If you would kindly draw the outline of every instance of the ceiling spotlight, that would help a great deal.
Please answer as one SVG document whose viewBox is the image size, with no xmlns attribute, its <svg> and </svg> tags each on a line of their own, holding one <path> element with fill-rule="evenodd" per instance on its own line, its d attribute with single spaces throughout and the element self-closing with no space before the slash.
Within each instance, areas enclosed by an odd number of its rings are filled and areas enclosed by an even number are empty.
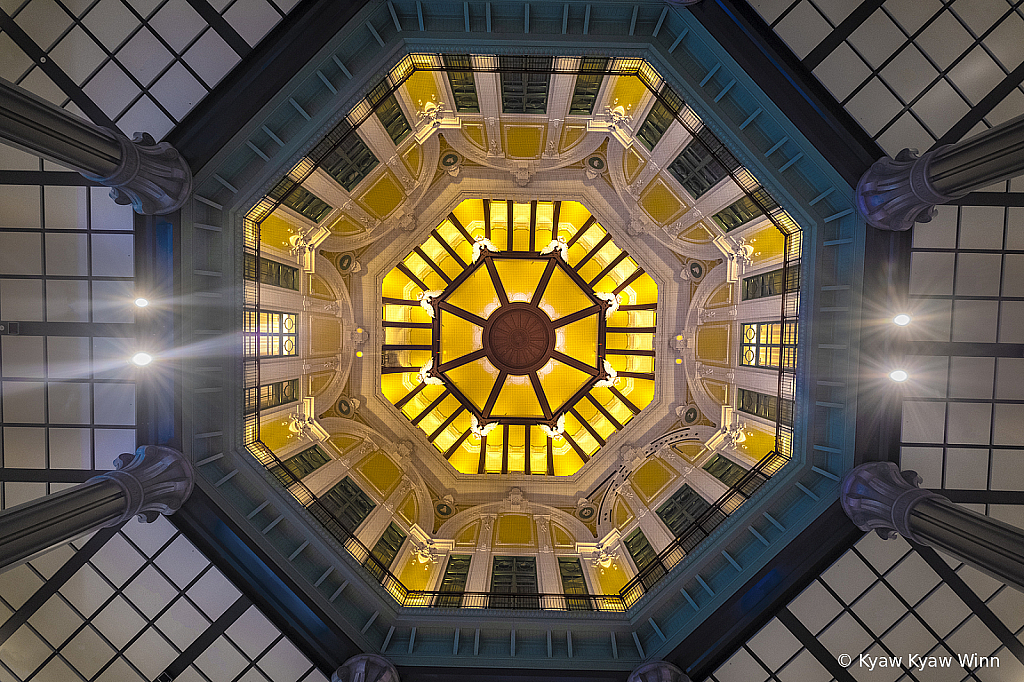
<svg viewBox="0 0 1024 682">
<path fill-rule="evenodd" d="M 131 357 L 131 362 L 138 366 L 144 366 L 150 364 L 154 358 L 151 355 L 145 352 L 138 352 Z"/>
<path fill-rule="evenodd" d="M 893 323 L 899 326 L 904 326 L 908 325 L 911 321 L 911 316 L 907 314 L 898 314 L 892 319 Z"/>
<path fill-rule="evenodd" d="M 902 382 L 907 380 L 909 375 L 906 371 L 900 369 L 892 371 L 889 375 L 890 379 L 897 382 Z"/>
<path fill-rule="evenodd" d="M 140 297 L 136 298 L 134 302 L 137 307 L 143 308 L 149 306 L 149 302 L 146 298 Z"/>
</svg>

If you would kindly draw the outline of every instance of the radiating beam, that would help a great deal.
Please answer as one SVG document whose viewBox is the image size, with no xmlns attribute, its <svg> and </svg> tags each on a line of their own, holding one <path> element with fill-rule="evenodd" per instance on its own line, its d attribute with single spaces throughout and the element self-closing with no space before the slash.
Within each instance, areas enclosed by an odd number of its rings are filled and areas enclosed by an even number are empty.
<svg viewBox="0 0 1024 682">
<path fill-rule="evenodd" d="M 601 306 L 595 304 L 589 307 L 571 314 L 564 316 L 553 322 L 553 326 L 556 328 L 584 319 L 601 311 Z"/>
<path fill-rule="evenodd" d="M 442 364 L 438 366 L 438 371 L 445 372 L 457 367 L 464 365 L 486 356 L 486 349 L 478 349 L 478 350 L 460 357 L 454 360 Z"/>
</svg>

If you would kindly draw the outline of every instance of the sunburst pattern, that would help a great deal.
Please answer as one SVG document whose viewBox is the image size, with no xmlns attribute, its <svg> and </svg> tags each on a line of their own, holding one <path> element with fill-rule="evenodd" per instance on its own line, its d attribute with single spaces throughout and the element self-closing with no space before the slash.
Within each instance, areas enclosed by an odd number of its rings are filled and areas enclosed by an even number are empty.
<svg viewBox="0 0 1024 682">
<path fill-rule="evenodd" d="M 382 386 L 384 393 L 460 473 L 527 473 L 565 476 L 575 473 L 617 431 L 653 399 L 657 287 L 653 280 L 622 249 L 579 202 L 516 202 L 477 199 L 464 202 L 384 278 L 383 292 Z"/>
</svg>

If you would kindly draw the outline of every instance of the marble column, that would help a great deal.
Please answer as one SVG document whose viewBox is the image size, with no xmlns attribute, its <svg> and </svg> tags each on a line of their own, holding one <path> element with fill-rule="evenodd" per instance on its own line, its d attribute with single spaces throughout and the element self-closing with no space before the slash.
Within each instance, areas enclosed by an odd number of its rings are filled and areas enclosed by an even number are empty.
<svg viewBox="0 0 1024 682">
<path fill-rule="evenodd" d="M 919 488 L 921 479 L 914 471 L 902 471 L 892 462 L 869 462 L 856 467 L 846 474 L 841 485 L 841 502 L 844 510 L 857 526 L 865 531 L 874 530 L 883 538 L 890 539 L 897 533 L 907 539 L 942 550 L 1002 581 L 1024 591 L 1024 532 L 1010 525 L 956 505 L 940 494 Z"/>
<path fill-rule="evenodd" d="M 376 654 L 360 654 L 349 659 L 337 670 L 332 675 L 331 682 L 401 682 L 397 671 L 388 659 Z"/>
<path fill-rule="evenodd" d="M 895 231 L 909 230 L 916 222 L 929 222 L 936 212 L 935 206 L 963 196 L 971 192 L 1024 173 L 1024 114 L 963 141 L 937 147 L 918 157 L 918 150 L 904 149 L 893 159 L 885 157 L 875 162 L 861 178 L 857 186 L 856 199 L 858 210 L 868 223 L 880 229 Z"/>
<path fill-rule="evenodd" d="M 131 141 L 119 130 L 97 126 L 54 105 L 5 80 L 0 79 L 0 138 L 14 146 L 74 169 L 90 180 L 111 187 L 110 196 L 119 204 L 130 204 L 137 213 L 148 215 L 162 215 L 180 209 L 192 192 L 193 178 L 188 164 L 169 143 L 158 143 L 147 133 L 136 133 Z"/>
<path fill-rule="evenodd" d="M 77 486 L 0 512 L 0 570 L 24 562 L 57 545 L 101 528 L 115 526 L 137 515 L 146 522 L 152 522 L 161 514 L 169 515 L 178 510 L 191 493 L 194 483 L 194 473 L 191 465 L 180 452 L 164 446 L 142 446 L 134 453 L 122 454 L 115 460 L 116 470 L 100 474 Z"/>
</svg>

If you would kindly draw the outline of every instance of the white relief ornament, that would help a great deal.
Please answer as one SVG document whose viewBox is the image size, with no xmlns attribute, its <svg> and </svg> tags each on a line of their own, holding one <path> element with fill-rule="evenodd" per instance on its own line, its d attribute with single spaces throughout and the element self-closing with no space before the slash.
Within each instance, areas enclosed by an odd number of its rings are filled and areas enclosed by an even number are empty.
<svg viewBox="0 0 1024 682">
<path fill-rule="evenodd" d="M 463 162 L 463 157 L 458 153 L 450 149 L 443 154 L 439 162 L 442 169 L 451 177 L 456 177 L 460 174 Z"/>
<path fill-rule="evenodd" d="M 624 107 L 618 103 L 617 97 L 613 103 L 605 108 L 605 115 L 609 122 L 611 127 L 616 128 L 626 128 L 632 123 L 632 117 L 630 112 L 632 105 Z"/>
<path fill-rule="evenodd" d="M 639 237 L 651 231 L 654 226 L 653 220 L 642 212 L 638 211 L 631 214 L 625 229 L 629 235 L 633 237 Z M 630 194 L 635 194 L 632 190 Z"/>
<path fill-rule="evenodd" d="M 617 382 L 617 372 L 608 360 L 603 359 L 604 377 L 594 384 L 594 388 L 610 388 Z"/>
<path fill-rule="evenodd" d="M 405 231 L 411 231 L 416 229 L 417 225 L 417 219 L 413 212 L 406 210 L 396 219 L 396 227 Z"/>
<path fill-rule="evenodd" d="M 440 127 L 444 114 L 447 110 L 444 102 L 436 102 L 436 96 L 432 96 L 432 99 L 424 104 L 422 100 L 418 101 L 419 108 L 417 112 L 417 117 L 421 123 L 433 128 Z"/>
<path fill-rule="evenodd" d="M 530 163 L 528 162 L 517 161 L 512 164 L 510 171 L 517 185 L 524 188 L 530 181 L 534 173 Z"/>
<path fill-rule="evenodd" d="M 420 293 L 418 296 L 419 303 L 431 319 L 434 319 L 435 315 L 435 311 L 431 301 L 445 292 L 438 290 L 429 290 Z"/>
<path fill-rule="evenodd" d="M 599 544 L 596 549 L 597 550 L 593 556 L 591 562 L 594 567 L 600 569 L 602 573 L 606 568 L 610 568 L 618 558 L 618 553 L 612 549 L 606 548 Z"/>
<path fill-rule="evenodd" d="M 568 262 L 569 254 L 569 250 L 565 238 L 560 235 L 557 239 L 550 242 L 540 251 L 540 255 L 547 255 L 552 253 L 556 253 L 561 257 L 563 261 Z"/>
<path fill-rule="evenodd" d="M 482 425 L 479 422 L 475 415 L 471 417 L 471 423 L 470 430 L 473 435 L 481 438 L 485 437 L 490 433 L 498 426 L 498 422 L 492 422 Z"/>
<path fill-rule="evenodd" d="M 594 292 L 594 296 L 601 300 L 605 301 L 608 305 L 605 311 L 605 316 L 607 320 L 619 309 L 619 296 L 611 292 Z"/>
<path fill-rule="evenodd" d="M 558 419 L 554 428 L 544 424 L 539 425 L 542 431 L 549 437 L 553 439 L 561 438 L 561 436 L 565 429 L 565 415 L 563 414 Z"/>
<path fill-rule="evenodd" d="M 472 262 L 476 263 L 482 255 L 484 250 L 491 252 L 497 253 L 498 249 L 490 240 L 483 236 L 478 236 L 475 239 L 472 249 Z"/>
<path fill-rule="evenodd" d="M 426 385 L 442 385 L 443 381 L 439 378 L 433 375 L 432 371 L 433 367 L 433 358 L 431 358 L 418 370 L 418 378 L 420 382 Z"/>
</svg>

